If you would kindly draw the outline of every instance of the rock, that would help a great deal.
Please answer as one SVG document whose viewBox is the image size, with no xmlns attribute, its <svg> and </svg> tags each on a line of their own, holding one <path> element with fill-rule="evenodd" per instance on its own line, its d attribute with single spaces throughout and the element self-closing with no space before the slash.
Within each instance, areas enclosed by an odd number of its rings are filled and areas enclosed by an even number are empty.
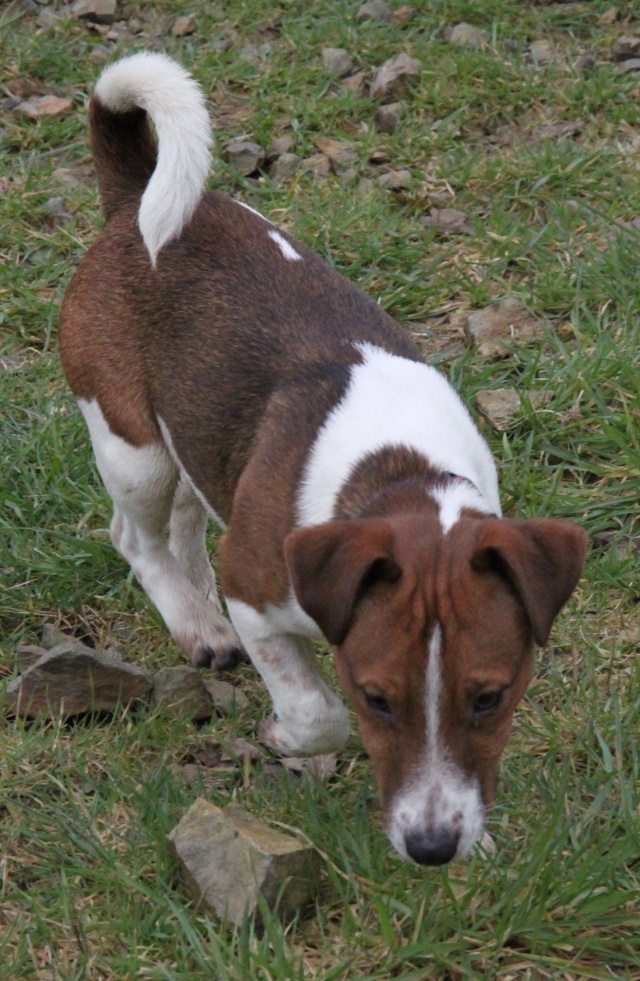
<svg viewBox="0 0 640 981">
<path fill-rule="evenodd" d="M 466 22 L 459 22 L 461 23 L 447 27 L 444 32 L 444 39 L 450 43 L 480 51 L 488 45 L 490 37 L 487 31 L 476 27 Z"/>
<path fill-rule="evenodd" d="M 229 683 L 219 679 L 207 678 L 203 682 L 207 693 L 214 707 L 219 714 L 226 716 L 232 715 L 234 711 L 241 711 L 249 706 L 249 700 L 243 692 Z"/>
<path fill-rule="evenodd" d="M 422 64 L 418 59 L 412 58 L 405 53 L 401 52 L 385 62 L 374 71 L 370 87 L 371 98 L 378 99 L 389 97 L 398 89 L 400 82 L 408 76 L 418 75 L 422 69 Z"/>
<path fill-rule="evenodd" d="M 400 121 L 401 111 L 403 107 L 402 101 L 381 106 L 376 110 L 375 119 L 375 123 L 376 127 L 379 131 L 391 134 L 395 131 Z"/>
<path fill-rule="evenodd" d="M 473 225 L 465 214 L 453 208 L 446 207 L 432 209 L 429 215 L 422 220 L 422 224 L 426 227 L 430 228 L 432 227 L 444 234 L 469 234 L 473 233 L 474 229 Z"/>
<path fill-rule="evenodd" d="M 554 54 L 551 46 L 546 40 L 538 40 L 529 45 L 528 52 L 531 60 L 535 66 L 542 66 L 548 64 L 554 60 Z"/>
<path fill-rule="evenodd" d="M 404 4 L 394 11 L 392 17 L 393 21 L 400 24 L 405 24 L 411 21 L 416 16 L 417 10 L 412 5 Z"/>
<path fill-rule="evenodd" d="M 176 717 L 199 721 L 211 718 L 213 711 L 213 705 L 201 675 L 195 668 L 183 665 L 158 670 L 153 677 L 152 703 L 163 711 Z"/>
<path fill-rule="evenodd" d="M 67 641 L 53 648 L 7 686 L 5 706 L 10 713 L 32 718 L 45 710 L 50 715 L 68 716 L 91 711 L 113 711 L 119 706 L 125 706 L 133 701 L 145 699 L 151 690 L 152 682 L 147 672 L 133 665 L 108 657 L 101 651 L 93 650 L 78 642 Z"/>
<path fill-rule="evenodd" d="M 66 225 L 72 216 L 67 208 L 63 197 L 54 197 L 47 200 L 43 206 L 43 211 L 46 217 L 44 222 L 51 227 L 56 227 Z"/>
<path fill-rule="evenodd" d="M 622 35 L 612 46 L 611 54 L 614 61 L 623 61 L 640 56 L 640 36 L 634 35 Z"/>
<path fill-rule="evenodd" d="M 269 175 L 275 183 L 281 183 L 292 178 L 298 169 L 302 159 L 296 154 L 290 153 L 284 153 L 277 158 L 269 168 Z"/>
<path fill-rule="evenodd" d="M 70 643 L 76 640 L 69 635 L 64 633 L 58 625 L 49 623 L 45 623 L 42 630 L 41 637 L 41 646 L 47 650 L 51 650 L 52 648 L 64 643 Z"/>
<path fill-rule="evenodd" d="M 22 672 L 34 664 L 46 653 L 46 649 L 38 645 L 26 644 L 17 647 L 14 652 L 17 664 Z"/>
<path fill-rule="evenodd" d="M 174 37 L 182 37 L 195 33 L 195 28 L 196 14 L 190 14 L 188 15 L 180 16 L 175 21 L 172 28 L 172 33 Z"/>
<path fill-rule="evenodd" d="M 71 12 L 73 16 L 79 19 L 85 19 L 92 22 L 102 24 L 112 24 L 117 18 L 116 13 L 117 5 L 116 0 L 79 0 L 71 6 Z"/>
<path fill-rule="evenodd" d="M 631 58 L 626 60 L 619 65 L 617 70 L 619 73 L 630 74 L 634 74 L 640 71 L 640 58 Z"/>
<path fill-rule="evenodd" d="M 320 859 L 314 849 L 270 828 L 235 804 L 220 808 L 199 797 L 168 836 L 188 890 L 198 906 L 203 906 L 220 919 L 232 925 L 240 925 L 246 916 L 259 915 L 258 894 L 262 896 L 270 910 L 283 919 L 290 919 L 318 896 L 320 881 Z"/>
<path fill-rule="evenodd" d="M 285 154 L 290 152 L 294 142 L 294 138 L 292 134 L 286 133 L 275 139 L 267 151 L 267 159 L 272 161 Z"/>
<path fill-rule="evenodd" d="M 322 59 L 325 70 L 331 74 L 340 78 L 349 75 L 353 68 L 353 60 L 349 54 L 345 49 L 328 47 L 322 50 Z"/>
<path fill-rule="evenodd" d="M 537 319 L 519 299 L 511 298 L 486 307 L 469 315 L 465 327 L 468 336 L 474 340 L 477 346 L 478 353 L 484 356 L 508 356 L 507 344 L 523 343 L 533 339 L 544 337 L 550 326 L 549 321 Z"/>
<path fill-rule="evenodd" d="M 401 190 L 409 187 L 412 181 L 412 173 L 408 170 L 400 170 L 396 171 L 390 171 L 377 177 L 377 182 L 380 187 L 389 190 Z"/>
<path fill-rule="evenodd" d="M 249 141 L 239 141 L 228 144 L 224 152 L 223 156 L 225 160 L 233 165 L 242 175 L 247 176 L 255 172 L 264 162 L 265 158 L 265 154 L 262 148 L 256 143 Z"/>
<path fill-rule="evenodd" d="M 326 156 L 330 163 L 332 169 L 337 173 L 343 173 L 351 168 L 355 163 L 357 159 L 357 154 L 351 145 L 345 142 L 325 137 L 319 137 L 314 141 L 317 148 Z"/>
<path fill-rule="evenodd" d="M 60 167 L 53 171 L 51 175 L 52 181 L 61 184 L 70 189 L 75 188 L 81 185 L 81 181 L 71 168 Z"/>
<path fill-rule="evenodd" d="M 331 168 L 329 160 L 324 154 L 320 153 L 309 156 L 302 161 L 302 166 L 305 170 L 310 171 L 315 179 L 323 179 L 329 176 Z"/>
<path fill-rule="evenodd" d="M 477 404 L 483 415 L 494 429 L 502 431 L 508 428 L 514 421 L 520 408 L 521 400 L 514 388 L 509 389 L 481 390 L 477 393 Z"/>
<path fill-rule="evenodd" d="M 356 93 L 361 93 L 364 91 L 366 75 L 364 71 L 354 73 L 354 74 L 343 79 L 341 83 L 343 88 Z"/>
<path fill-rule="evenodd" d="M 393 14 L 391 10 L 383 0 L 370 0 L 366 2 L 358 9 L 357 17 L 357 21 L 375 20 L 388 22 L 392 20 Z"/>
<path fill-rule="evenodd" d="M 73 104 L 71 99 L 50 94 L 42 96 L 35 96 L 25 101 L 20 103 L 15 107 L 15 111 L 19 112 L 34 120 L 46 115 L 59 115 L 67 111 L 72 108 Z"/>
</svg>

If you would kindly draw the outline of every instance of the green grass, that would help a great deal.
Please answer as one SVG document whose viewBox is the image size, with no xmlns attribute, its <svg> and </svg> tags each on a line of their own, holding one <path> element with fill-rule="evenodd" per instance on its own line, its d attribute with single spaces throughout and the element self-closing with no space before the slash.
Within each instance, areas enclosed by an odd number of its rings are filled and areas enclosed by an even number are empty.
<svg viewBox="0 0 640 981">
<path fill-rule="evenodd" d="M 251 667 L 241 667 L 234 680 L 251 698 L 251 708 L 202 729 L 149 712 L 118 712 L 111 720 L 0 722 L 0 978 L 7 979 L 308 979 L 640 979 L 640 508 L 640 232 L 628 224 L 640 212 L 638 80 L 618 73 L 609 56 L 614 39 L 635 27 L 633 3 L 621 0 L 618 21 L 601 20 L 611 1 L 527 4 L 509 0 L 416 2 L 417 14 L 406 26 L 356 21 L 359 2 L 241 0 L 184 4 L 120 4 L 142 24 L 135 42 L 111 42 L 68 17 L 42 29 L 17 1 L 0 7 L 0 54 L 5 98 L 16 80 L 35 80 L 74 99 L 72 112 L 36 122 L 0 107 L 0 589 L 0 674 L 14 674 L 16 645 L 37 640 L 44 623 L 56 623 L 100 646 L 123 636 L 126 659 L 158 667 L 179 659 L 162 625 L 108 542 L 109 505 L 95 472 L 83 422 L 63 380 L 56 351 L 57 312 L 66 284 L 101 220 L 89 164 L 84 103 L 105 58 L 150 45 L 167 15 L 161 45 L 193 71 L 215 103 L 218 148 L 243 133 L 266 146 L 285 130 L 294 134 L 296 154 L 309 156 L 319 135 L 347 140 L 358 153 L 353 175 L 317 181 L 302 171 L 287 185 L 243 180 L 218 158 L 210 186 L 237 194 L 282 224 L 373 295 L 418 338 L 430 360 L 448 374 L 473 408 L 478 390 L 511 386 L 552 394 L 541 410 L 526 404 L 512 427 L 501 435 L 480 421 L 500 467 L 503 504 L 510 514 L 572 517 L 597 537 L 576 595 L 562 615 L 517 718 L 489 825 L 497 849 L 445 870 L 419 870 L 396 859 L 384 836 L 369 765 L 355 736 L 326 784 L 288 775 L 264 762 L 220 774 L 201 767 L 195 782 L 185 782 L 180 764 L 205 743 L 254 733 L 268 700 Z M 221 805 L 233 798 L 271 823 L 293 828 L 326 856 L 327 877 L 314 915 L 284 928 L 268 917 L 261 935 L 249 923 L 230 934 L 193 908 L 176 880 L 165 836 L 198 793 Z M 323 46 L 345 46 L 365 71 L 403 49 L 421 60 L 425 70 L 407 88 L 401 126 L 392 136 L 376 132 L 371 99 L 334 85 L 321 69 Z M 516 296 L 553 325 L 549 338 L 495 361 L 478 357 L 463 336 L 466 313 L 506 296 Z M 472 219 L 473 234 L 447 238 L 422 226 L 436 192 Z M 482 52 L 445 43 L 443 27 L 465 19 L 486 29 L 492 41 Z M 392 194 L 376 184 L 375 149 L 413 176 L 408 189 Z M 526 45 L 541 38 L 552 44 L 557 60 L 542 70 L 531 68 Z M 195 34 L 178 40 L 169 33 L 173 16 L 196 12 Z M 247 42 L 271 44 L 270 56 L 257 65 L 239 57 Z M 580 124 L 570 136 L 536 136 L 536 127 L 570 120 Z M 56 225 L 48 201 L 62 196 L 70 217 Z M 219 54 L 215 39 L 230 26 L 237 42 Z M 67 187 L 53 173 L 69 168 L 79 183 Z M 596 64 L 583 71 L 578 58 L 589 51 Z"/>
</svg>

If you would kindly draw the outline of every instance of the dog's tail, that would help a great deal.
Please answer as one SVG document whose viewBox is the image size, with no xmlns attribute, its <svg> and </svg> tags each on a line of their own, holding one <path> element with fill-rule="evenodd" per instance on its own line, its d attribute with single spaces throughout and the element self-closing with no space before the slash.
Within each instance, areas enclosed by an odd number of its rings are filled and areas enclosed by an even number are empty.
<svg viewBox="0 0 640 981">
<path fill-rule="evenodd" d="M 99 78 L 89 109 L 92 147 L 104 214 L 109 219 L 124 203 L 141 199 L 138 216 L 139 229 L 154 266 L 158 252 L 167 242 L 178 236 L 191 217 L 202 195 L 211 162 L 211 129 L 203 94 L 196 82 L 173 60 L 160 53 L 140 53 L 124 59 L 107 68 Z M 155 125 L 157 146 L 148 121 L 148 116 Z"/>
</svg>

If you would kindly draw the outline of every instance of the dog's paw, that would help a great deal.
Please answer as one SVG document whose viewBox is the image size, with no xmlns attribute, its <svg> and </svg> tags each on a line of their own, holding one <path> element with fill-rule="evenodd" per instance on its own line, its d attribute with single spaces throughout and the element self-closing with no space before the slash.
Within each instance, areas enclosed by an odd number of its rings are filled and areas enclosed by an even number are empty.
<svg viewBox="0 0 640 981">
<path fill-rule="evenodd" d="M 336 712 L 331 720 L 325 720 L 320 724 L 311 725 L 293 721 L 284 722 L 273 714 L 264 719 L 259 727 L 258 738 L 265 745 L 281 755 L 318 755 L 336 752 L 342 748 L 349 734 L 349 723 L 347 711 L 340 703 L 341 712 Z"/>
<path fill-rule="evenodd" d="M 217 671 L 230 671 L 240 663 L 246 663 L 250 660 L 244 648 L 238 643 L 232 646 L 219 646 L 215 649 L 209 646 L 199 647 L 191 656 L 191 661 L 195 667 L 211 668 Z"/>
</svg>

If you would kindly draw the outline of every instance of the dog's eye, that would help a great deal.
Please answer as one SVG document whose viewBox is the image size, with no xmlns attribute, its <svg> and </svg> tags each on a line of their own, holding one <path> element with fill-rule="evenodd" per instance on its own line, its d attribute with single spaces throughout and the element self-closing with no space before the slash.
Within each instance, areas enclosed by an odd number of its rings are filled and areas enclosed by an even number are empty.
<svg viewBox="0 0 640 981">
<path fill-rule="evenodd" d="M 492 691 L 486 691 L 479 694 L 476 698 L 473 705 L 473 712 L 476 720 L 480 720 L 488 717 L 495 712 L 501 703 L 503 698 L 505 689 L 499 689 Z"/>
<path fill-rule="evenodd" d="M 370 692 L 362 688 L 362 694 L 368 708 L 377 715 L 384 718 L 390 718 L 392 713 L 389 703 L 384 696 L 374 692 Z"/>
</svg>

